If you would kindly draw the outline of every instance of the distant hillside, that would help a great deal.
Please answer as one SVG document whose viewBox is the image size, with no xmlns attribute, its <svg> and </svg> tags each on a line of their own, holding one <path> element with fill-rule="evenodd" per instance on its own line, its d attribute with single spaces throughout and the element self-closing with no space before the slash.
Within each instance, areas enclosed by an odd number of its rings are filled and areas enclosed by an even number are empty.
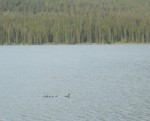
<svg viewBox="0 0 150 121">
<path fill-rule="evenodd" d="M 0 44 L 46 44 L 50 43 L 59 44 L 69 44 L 92 43 L 143 43 L 150 42 L 150 0 L 0 0 Z"/>
</svg>

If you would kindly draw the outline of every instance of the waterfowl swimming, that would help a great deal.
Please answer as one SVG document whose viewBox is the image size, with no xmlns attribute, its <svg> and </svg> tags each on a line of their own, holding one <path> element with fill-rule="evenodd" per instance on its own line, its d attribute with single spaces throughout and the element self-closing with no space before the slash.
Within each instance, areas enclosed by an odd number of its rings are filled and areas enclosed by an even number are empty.
<svg viewBox="0 0 150 121">
<path fill-rule="evenodd" d="M 70 92 L 69 94 L 64 97 L 66 97 L 70 98 Z"/>
<path fill-rule="evenodd" d="M 54 98 L 59 97 L 57 95 L 55 96 L 44 95 L 43 97 L 48 98 Z"/>
<path fill-rule="evenodd" d="M 46 95 L 42 97 L 48 98 L 50 96 Z"/>
</svg>

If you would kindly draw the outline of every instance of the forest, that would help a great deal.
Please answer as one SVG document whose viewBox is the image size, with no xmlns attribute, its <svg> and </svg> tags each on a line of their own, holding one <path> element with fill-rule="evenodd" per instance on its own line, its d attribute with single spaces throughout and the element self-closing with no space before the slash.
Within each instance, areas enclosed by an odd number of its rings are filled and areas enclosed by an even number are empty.
<svg viewBox="0 0 150 121">
<path fill-rule="evenodd" d="M 26 44 L 30 45 L 45 44 L 82 44 L 86 43 L 91 44 L 91 43 L 102 44 L 125 43 L 150 43 L 150 0 L 0 0 L 0 45 Z"/>
</svg>

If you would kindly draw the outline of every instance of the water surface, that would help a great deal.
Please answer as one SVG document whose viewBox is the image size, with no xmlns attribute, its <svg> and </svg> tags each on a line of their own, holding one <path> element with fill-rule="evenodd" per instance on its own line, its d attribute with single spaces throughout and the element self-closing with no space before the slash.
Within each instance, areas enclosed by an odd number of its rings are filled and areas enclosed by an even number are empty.
<svg viewBox="0 0 150 121">
<path fill-rule="evenodd" d="M 49 46 L 0 46 L 0 121 L 149 121 L 150 119 L 150 45 L 74 45 L 76 46 L 68 45 L 51 45 Z M 57 96 L 54 98 L 45 98 L 44 95 Z M 70 98 L 63 97 L 69 93 L 71 94 Z"/>
</svg>

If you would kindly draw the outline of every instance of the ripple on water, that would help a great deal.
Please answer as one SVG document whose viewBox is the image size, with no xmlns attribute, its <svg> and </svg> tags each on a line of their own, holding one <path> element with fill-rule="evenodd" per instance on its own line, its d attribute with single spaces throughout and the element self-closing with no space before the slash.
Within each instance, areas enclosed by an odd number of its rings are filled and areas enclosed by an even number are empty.
<svg viewBox="0 0 150 121">
<path fill-rule="evenodd" d="M 150 45 L 115 45 L 111 46 L 103 45 L 99 46 L 95 45 L 79 46 L 67 46 L 24 46 L 11 48 L 7 47 L 0 48 L 0 58 L 1 58 L 0 69 L 0 121 L 73 121 L 149 121 L 150 117 L 150 83 L 149 78 L 150 66 Z M 49 95 L 51 96 L 58 95 L 58 98 L 43 98 L 43 95 Z M 71 94 L 70 98 L 63 97 L 69 93 Z M 15 50 L 15 54 L 11 52 Z"/>
</svg>

